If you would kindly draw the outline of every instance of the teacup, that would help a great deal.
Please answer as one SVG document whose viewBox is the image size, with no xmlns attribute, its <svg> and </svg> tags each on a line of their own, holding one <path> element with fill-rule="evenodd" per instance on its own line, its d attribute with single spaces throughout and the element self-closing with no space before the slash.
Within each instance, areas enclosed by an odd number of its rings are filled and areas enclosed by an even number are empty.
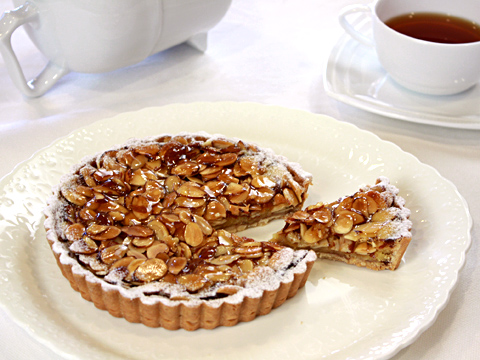
<svg viewBox="0 0 480 360">
<path fill-rule="evenodd" d="M 11 77 L 17 88 L 25 95 L 31 97 L 40 96 L 50 89 L 62 76 L 69 72 L 92 73 L 108 72 L 140 62 L 151 55 L 186 41 L 200 50 L 205 50 L 208 31 L 221 20 L 229 8 L 232 0 L 46 0 L 13 0 L 16 9 L 4 13 L 0 21 L 0 49 Z M 11 44 L 12 33 L 22 25 L 33 42 L 48 59 L 48 63 L 44 70 L 34 79 L 27 81 Z"/>
<path fill-rule="evenodd" d="M 442 13 L 465 19 L 480 24 L 480 0 L 376 0 L 372 5 L 354 5 L 343 9 L 339 17 L 340 23 L 347 33 L 363 44 L 374 47 L 380 63 L 394 81 L 408 89 L 425 94 L 436 95 L 446 95 L 459 93 L 468 89 L 476 84 L 480 79 L 480 41 L 457 44 L 449 44 L 422 40 L 397 32 L 384 23 L 393 18 L 405 14 L 430 13 Z M 351 21 L 352 14 L 370 15 L 372 22 L 372 36 L 355 28 Z"/>
</svg>

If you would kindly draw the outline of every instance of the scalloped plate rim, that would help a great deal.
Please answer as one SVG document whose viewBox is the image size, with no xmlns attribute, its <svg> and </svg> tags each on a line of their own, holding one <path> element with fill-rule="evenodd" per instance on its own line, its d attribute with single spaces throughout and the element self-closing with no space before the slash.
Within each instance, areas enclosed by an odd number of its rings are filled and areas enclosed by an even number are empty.
<svg viewBox="0 0 480 360">
<path fill-rule="evenodd" d="M 430 165 L 422 163 L 413 155 L 404 151 L 397 145 L 391 142 L 383 140 L 375 134 L 359 128 L 352 124 L 339 121 L 329 116 L 320 114 L 314 114 L 305 110 L 294 109 L 275 105 L 270 105 L 248 102 L 195 102 L 191 103 L 172 104 L 159 107 L 151 107 L 119 114 L 99 120 L 91 124 L 79 128 L 73 131 L 69 134 L 54 141 L 49 145 L 37 151 L 27 159 L 19 164 L 10 172 L 0 179 L 0 189 L 13 180 L 18 173 L 24 166 L 32 161 L 45 152 L 63 142 L 68 138 L 78 133 L 84 129 L 92 128 L 96 126 L 100 123 L 109 121 L 120 116 L 127 116 L 146 111 L 154 111 L 159 108 L 174 107 L 209 106 L 223 106 L 230 107 L 240 106 L 268 108 L 280 110 L 293 111 L 306 116 L 314 116 L 322 119 L 340 124 L 364 135 L 372 136 L 382 143 L 387 144 L 394 147 L 412 160 L 434 172 L 439 177 L 448 185 L 450 185 L 463 205 L 467 214 L 468 232 L 464 250 L 461 255 L 459 266 L 455 271 L 455 276 L 448 287 L 448 291 L 444 295 L 444 299 L 438 303 L 434 311 L 428 313 L 432 315 L 407 338 L 392 351 L 373 358 L 376 359 L 387 359 L 399 352 L 400 350 L 414 342 L 420 335 L 434 323 L 440 313 L 446 306 L 455 287 L 458 280 L 459 274 L 465 263 L 466 254 L 471 244 L 471 230 L 473 225 L 473 221 L 468 209 L 468 204 L 450 180 L 443 178 L 439 172 Z M 66 358 L 77 359 L 83 359 L 83 356 L 76 356 L 65 351 L 50 340 L 43 337 L 11 307 L 0 301 L 0 305 L 5 312 L 35 339 L 58 354 Z"/>
</svg>

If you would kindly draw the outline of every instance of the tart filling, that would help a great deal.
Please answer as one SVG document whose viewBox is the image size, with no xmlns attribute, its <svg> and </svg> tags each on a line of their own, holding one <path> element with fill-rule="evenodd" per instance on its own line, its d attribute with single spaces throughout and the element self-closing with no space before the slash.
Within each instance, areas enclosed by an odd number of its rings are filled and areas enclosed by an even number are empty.
<svg viewBox="0 0 480 360">
<path fill-rule="evenodd" d="M 387 177 L 379 177 L 375 186 L 365 186 L 351 196 L 346 196 L 328 204 L 319 203 L 297 212 L 287 218 L 284 228 L 273 237 L 273 242 L 296 249 L 307 249 L 314 250 L 320 258 L 335 260 L 376 270 L 396 270 L 411 239 L 411 231 L 410 210 L 406 208 L 404 199 L 398 195 L 399 190 L 395 186 L 391 185 Z"/>
<path fill-rule="evenodd" d="M 281 218 L 303 206 L 312 177 L 298 166 L 272 152 L 242 141 L 204 134 L 185 134 L 133 141 L 85 160 L 62 179 L 45 211 L 47 237 L 62 272 L 74 288 L 98 307 L 130 321 L 174 329 L 181 327 L 190 330 L 234 324 L 239 321 L 248 321 L 280 305 L 304 285 L 316 257 L 314 253 L 304 250 L 296 251 L 277 244 L 240 237 L 230 232 L 264 224 L 273 219 Z"/>
</svg>

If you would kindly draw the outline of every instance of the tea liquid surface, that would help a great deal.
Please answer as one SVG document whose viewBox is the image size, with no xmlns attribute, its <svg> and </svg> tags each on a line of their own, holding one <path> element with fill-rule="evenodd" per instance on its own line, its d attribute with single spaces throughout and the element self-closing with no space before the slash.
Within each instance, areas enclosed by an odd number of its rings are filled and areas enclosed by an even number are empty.
<svg viewBox="0 0 480 360">
<path fill-rule="evenodd" d="M 446 14 L 430 13 L 410 13 L 394 17 L 385 22 L 387 26 L 405 35 L 422 40 L 439 43 L 458 44 L 475 42 L 480 41 L 480 25 L 472 21 L 458 17 L 452 16 Z"/>
</svg>

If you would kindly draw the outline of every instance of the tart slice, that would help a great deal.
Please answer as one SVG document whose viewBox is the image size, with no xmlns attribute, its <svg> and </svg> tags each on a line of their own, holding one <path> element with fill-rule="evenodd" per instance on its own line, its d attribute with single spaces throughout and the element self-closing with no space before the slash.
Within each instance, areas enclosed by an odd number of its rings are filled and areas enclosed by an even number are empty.
<svg viewBox="0 0 480 360">
<path fill-rule="evenodd" d="M 86 299 L 115 316 L 154 327 L 194 330 L 200 328 L 210 329 L 221 325 L 228 326 L 266 314 L 297 292 L 305 283 L 316 256 L 314 252 L 303 250 L 296 251 L 277 244 L 239 237 L 230 232 L 264 224 L 273 219 L 282 218 L 303 206 L 312 177 L 298 166 L 268 150 L 239 140 L 205 134 L 185 134 L 167 135 L 141 140 L 133 140 L 126 144 L 85 159 L 60 181 L 45 210 L 47 237 L 60 269 L 71 285 Z"/>
<path fill-rule="evenodd" d="M 284 228 L 273 237 L 272 241 L 296 249 L 307 249 L 314 250 L 320 258 L 335 260 L 375 270 L 393 270 L 397 269 L 411 239 L 411 231 L 410 211 L 406 208 L 404 199 L 398 195 L 399 190 L 391 184 L 386 177 L 379 177 L 374 186 L 365 186 L 351 196 L 346 196 L 328 204 L 319 203 L 297 212 L 287 218 Z"/>
</svg>

